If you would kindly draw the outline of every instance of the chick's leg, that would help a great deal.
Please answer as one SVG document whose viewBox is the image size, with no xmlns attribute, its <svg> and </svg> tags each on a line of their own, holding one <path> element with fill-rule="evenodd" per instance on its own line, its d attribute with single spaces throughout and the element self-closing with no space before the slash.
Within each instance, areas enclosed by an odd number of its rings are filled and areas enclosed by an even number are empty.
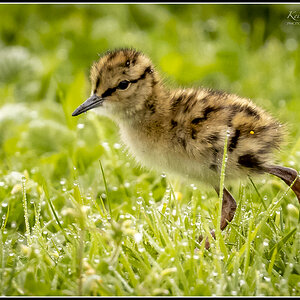
<svg viewBox="0 0 300 300">
<path fill-rule="evenodd" d="M 300 179 L 296 170 L 290 168 L 278 166 L 270 166 L 266 168 L 266 172 L 267 172 L 280 178 L 288 185 L 290 186 L 292 185 L 291 189 L 293 190 L 297 197 L 300 204 Z"/>
<path fill-rule="evenodd" d="M 221 230 L 224 230 L 229 222 L 231 222 L 234 216 L 236 209 L 237 205 L 236 202 L 233 197 L 225 187 L 223 190 L 223 192 L 222 209 L 220 227 Z M 209 250 L 210 244 L 207 237 L 206 238 L 205 243 L 205 248 Z M 215 238 L 215 233 L 213 229 L 210 234 Z M 201 242 L 203 238 L 201 235 L 199 239 Z M 216 190 L 219 195 L 219 192 L 216 188 Z"/>
<path fill-rule="evenodd" d="M 223 230 L 224 230 L 229 222 L 231 222 L 234 216 L 236 209 L 237 205 L 235 200 L 233 197 L 225 187 L 223 190 L 222 210 L 221 219 L 220 229 Z"/>
</svg>

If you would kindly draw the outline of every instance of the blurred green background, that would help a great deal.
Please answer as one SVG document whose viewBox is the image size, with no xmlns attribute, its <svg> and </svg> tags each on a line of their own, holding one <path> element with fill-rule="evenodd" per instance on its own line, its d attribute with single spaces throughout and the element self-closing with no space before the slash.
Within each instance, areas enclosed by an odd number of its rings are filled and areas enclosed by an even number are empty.
<svg viewBox="0 0 300 300">
<path fill-rule="evenodd" d="M 72 111 L 90 95 L 89 68 L 102 52 L 119 47 L 132 47 L 144 52 L 151 58 L 169 87 L 182 86 L 202 86 L 222 90 L 248 98 L 269 111 L 288 126 L 287 144 L 277 157 L 283 165 L 300 169 L 300 25 L 287 24 L 290 11 L 299 11 L 299 5 L 265 4 L 256 5 L 194 4 L 28 4 L 1 4 L 0 9 L 0 219 L 2 241 L 6 252 L 2 256 L 2 266 L 7 265 L 7 273 L 0 272 L 0 279 L 4 280 L 0 290 L 2 294 L 21 294 L 20 289 L 26 294 L 73 294 L 69 292 L 59 292 L 40 282 L 36 288 L 33 277 L 21 277 L 22 272 L 14 274 L 14 261 L 8 252 L 17 253 L 25 233 L 24 211 L 22 205 L 24 190 L 21 179 L 27 179 L 28 214 L 30 228 L 36 224 L 37 208 L 41 206 L 41 223 L 44 231 L 63 237 L 42 191 L 48 189 L 53 204 L 66 228 L 74 221 L 65 211 L 72 205 L 69 195 L 79 198 L 86 205 L 101 196 L 106 206 L 105 186 L 102 179 L 99 163 L 101 159 L 107 179 L 112 208 L 116 219 L 123 213 L 132 213 L 138 194 L 148 200 L 150 191 L 155 201 L 159 202 L 164 196 L 166 185 L 165 179 L 154 172 L 147 172 L 136 165 L 121 147 L 116 126 L 111 120 L 89 113 L 76 118 L 71 117 Z M 269 194 L 270 199 L 285 186 L 278 183 L 271 189 L 263 184 L 259 186 L 260 192 Z M 192 190 L 182 185 L 183 203 L 187 203 Z M 202 209 L 208 209 L 210 204 L 202 200 Z M 17 279 L 13 288 L 10 284 L 15 275 Z M 214 291 L 205 290 L 204 294 L 212 294 Z M 74 183 L 81 184 L 79 191 Z M 208 191 L 209 198 L 214 192 Z M 295 279 L 290 284 L 290 291 Z"/>
</svg>

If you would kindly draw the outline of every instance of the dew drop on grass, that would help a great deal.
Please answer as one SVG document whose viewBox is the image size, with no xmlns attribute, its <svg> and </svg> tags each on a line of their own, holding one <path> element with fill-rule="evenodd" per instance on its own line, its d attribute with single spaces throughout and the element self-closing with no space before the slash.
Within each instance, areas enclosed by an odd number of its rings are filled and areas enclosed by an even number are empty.
<svg viewBox="0 0 300 300">
<path fill-rule="evenodd" d="M 0 181 L 0 187 L 2 187 L 6 184 L 4 183 L 6 182 Z"/>
<path fill-rule="evenodd" d="M 268 247 L 269 246 L 269 242 L 266 238 L 263 242 L 263 246 Z"/>
<path fill-rule="evenodd" d="M 129 182 L 125 182 L 124 185 L 125 188 L 129 188 L 130 187 L 130 183 Z"/>
<path fill-rule="evenodd" d="M 7 202 L 3 202 L 2 205 L 3 209 L 4 208 L 8 206 L 8 203 Z"/>
<path fill-rule="evenodd" d="M 101 196 L 102 199 L 106 199 L 107 197 L 105 193 L 102 193 Z"/>
<path fill-rule="evenodd" d="M 138 250 L 140 253 L 144 252 L 146 250 L 142 247 L 139 247 Z"/>
<path fill-rule="evenodd" d="M 143 199 L 142 197 L 138 197 L 137 199 L 137 203 L 138 205 L 142 205 Z"/>
<path fill-rule="evenodd" d="M 63 185 L 66 183 L 66 179 L 63 178 L 60 180 L 60 184 Z"/>
<path fill-rule="evenodd" d="M 213 278 L 214 277 L 218 276 L 218 273 L 214 271 L 212 273 Z"/>
<path fill-rule="evenodd" d="M 103 142 L 102 145 L 105 149 L 105 150 L 110 151 L 109 143 L 105 142 Z"/>
<path fill-rule="evenodd" d="M 155 203 L 155 201 L 153 200 L 149 200 L 149 204 L 154 205 Z"/>
<path fill-rule="evenodd" d="M 17 223 L 14 221 L 12 221 L 11 224 L 11 228 L 16 228 L 17 227 Z"/>
<path fill-rule="evenodd" d="M 113 191 L 118 191 L 118 187 L 115 186 L 113 187 L 112 188 Z"/>
<path fill-rule="evenodd" d="M 134 234 L 134 238 L 136 242 L 136 243 L 140 243 L 141 242 L 143 237 L 141 233 L 136 233 Z"/>
<path fill-rule="evenodd" d="M 2 216 L 2 220 L 5 220 L 6 219 L 6 215 L 5 214 Z"/>
<path fill-rule="evenodd" d="M 80 123 L 78 124 L 77 125 L 78 130 L 79 129 L 82 129 L 86 126 L 84 124 Z"/>
<path fill-rule="evenodd" d="M 166 174 L 164 173 L 162 173 L 161 176 L 162 178 L 166 178 Z"/>
<path fill-rule="evenodd" d="M 113 271 L 114 269 L 114 267 L 110 265 L 109 267 L 108 265 L 108 270 Z"/>
<path fill-rule="evenodd" d="M 118 143 L 116 143 L 113 145 L 114 149 L 120 149 L 121 147 L 122 146 Z"/>
<path fill-rule="evenodd" d="M 296 163 L 294 161 L 290 161 L 287 163 L 291 166 L 295 166 Z"/>
</svg>

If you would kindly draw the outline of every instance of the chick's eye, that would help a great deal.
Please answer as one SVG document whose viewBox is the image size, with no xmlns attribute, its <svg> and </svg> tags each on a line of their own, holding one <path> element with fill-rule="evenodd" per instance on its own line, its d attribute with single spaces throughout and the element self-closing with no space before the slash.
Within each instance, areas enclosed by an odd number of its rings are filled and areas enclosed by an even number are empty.
<svg viewBox="0 0 300 300">
<path fill-rule="evenodd" d="M 125 80 L 123 81 L 121 81 L 118 86 L 118 89 L 124 90 L 128 88 L 130 83 L 129 81 Z"/>
</svg>

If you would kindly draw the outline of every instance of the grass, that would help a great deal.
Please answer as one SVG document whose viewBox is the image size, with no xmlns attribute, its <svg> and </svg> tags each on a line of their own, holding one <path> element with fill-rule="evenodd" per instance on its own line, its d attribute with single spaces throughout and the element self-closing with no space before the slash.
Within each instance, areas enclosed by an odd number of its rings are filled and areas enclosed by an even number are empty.
<svg viewBox="0 0 300 300">
<path fill-rule="evenodd" d="M 71 117 L 71 112 L 89 95 L 88 68 L 99 53 L 115 47 L 132 46 L 144 51 L 152 58 L 170 86 L 183 85 L 190 86 L 201 85 L 224 90 L 251 98 L 289 126 L 287 144 L 277 156 L 279 163 L 300 170 L 300 116 L 299 91 L 300 83 L 299 29 L 284 23 L 290 9 L 297 10 L 299 6 L 285 5 L 79 5 L 0 5 L 1 24 L 0 61 L 0 295 L 53 295 L 57 296 L 92 295 L 110 296 L 155 295 L 173 296 L 194 295 L 300 296 L 300 251 L 299 204 L 291 190 L 281 181 L 271 176 L 252 178 L 246 182 L 237 182 L 227 187 L 237 200 L 237 211 L 232 223 L 214 241 L 209 233 L 212 228 L 219 228 L 220 200 L 211 188 L 143 169 L 134 162 L 120 141 L 116 125 L 110 119 L 98 117 L 92 111 L 77 118 Z M 200 235 L 208 236 L 212 245 L 209 251 L 197 240 Z M 226 172 L 224 155 L 223 168 Z"/>
</svg>

